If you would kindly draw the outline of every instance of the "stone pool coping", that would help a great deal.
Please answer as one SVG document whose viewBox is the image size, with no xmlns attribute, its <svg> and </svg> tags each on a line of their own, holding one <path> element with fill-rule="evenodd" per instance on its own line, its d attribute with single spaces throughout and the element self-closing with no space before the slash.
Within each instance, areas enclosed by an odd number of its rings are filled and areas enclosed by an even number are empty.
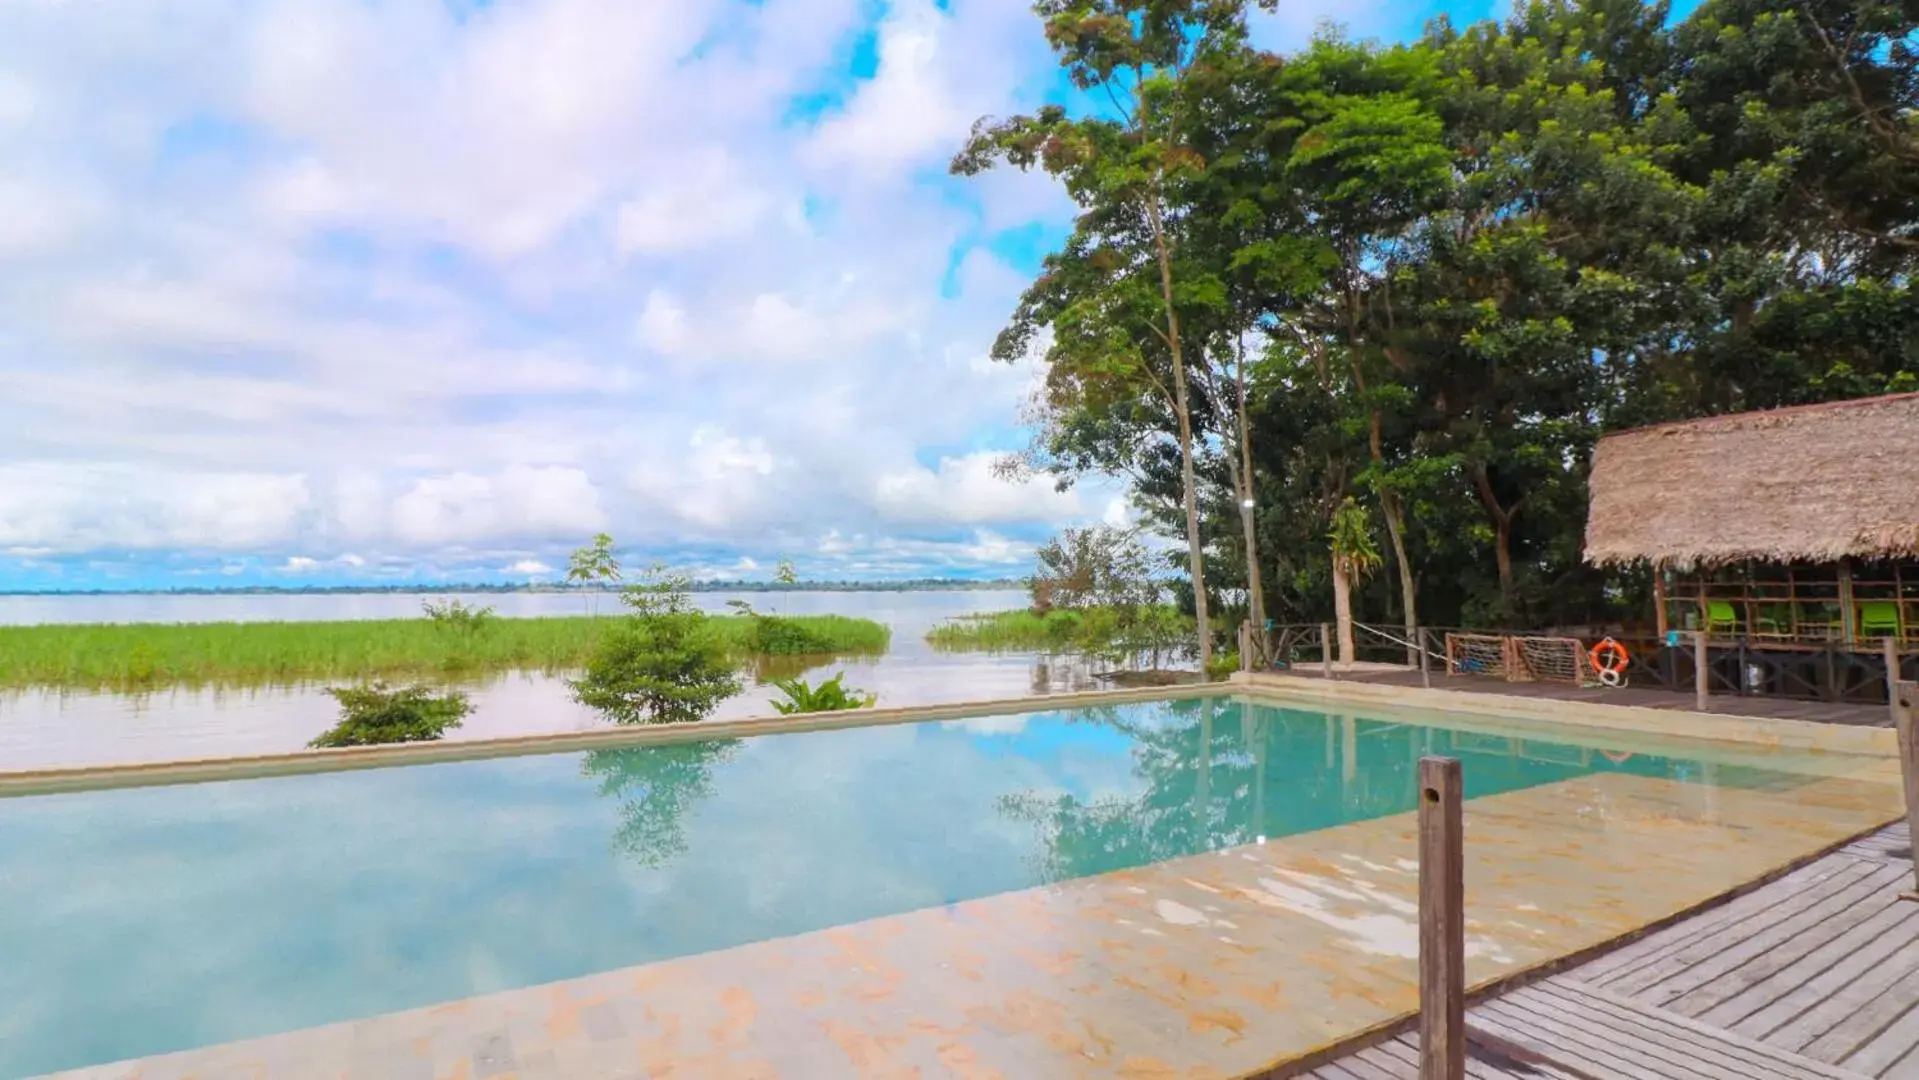
<svg viewBox="0 0 1919 1080">
<path fill-rule="evenodd" d="M 1527 722 L 1543 730 L 1584 729 L 1593 733 L 1643 735 L 1668 740 L 1739 745 L 1777 750 L 1897 758 L 1897 734 L 1889 728 L 1870 728 L 1796 720 L 1510 696 L 1451 689 L 1406 687 L 1368 683 L 1342 682 L 1267 673 L 1239 672 L 1232 675 L 1227 685 L 1258 699 L 1281 702 L 1309 699 L 1314 702 L 1432 711 Z"/>
<path fill-rule="evenodd" d="M 0 797 L 168 785 L 614 748 L 958 719 L 1226 695 L 1272 705 L 1352 706 L 1383 718 L 1430 724 L 1431 716 L 1405 716 L 1406 711 L 1447 714 L 1452 726 L 1520 737 L 1603 740 L 1615 748 L 1670 754 L 1676 743 L 1704 743 L 1722 750 L 1792 751 L 1802 754 L 1897 759 L 1896 733 L 1888 729 L 1847 727 L 1803 721 L 1524 698 L 1464 691 L 1335 682 L 1272 674 L 1239 672 L 1225 682 L 1047 695 L 905 707 L 640 726 L 579 732 L 300 751 L 258 755 L 0 771 Z"/>
<path fill-rule="evenodd" d="M 0 797 L 316 773 L 535 754 L 555 753 L 970 718 L 1233 694 L 1232 686 L 1224 682 L 1035 696 L 944 704 L 619 727 L 577 732 L 292 751 L 279 753 L 179 760 L 0 771 Z"/>
</svg>

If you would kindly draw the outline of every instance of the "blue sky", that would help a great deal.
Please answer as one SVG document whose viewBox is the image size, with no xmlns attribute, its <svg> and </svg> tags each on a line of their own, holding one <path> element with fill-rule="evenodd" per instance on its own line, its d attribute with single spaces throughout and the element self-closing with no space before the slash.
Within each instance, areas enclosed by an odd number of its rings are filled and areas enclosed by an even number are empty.
<svg viewBox="0 0 1919 1080">
<path fill-rule="evenodd" d="M 711 576 L 763 577 L 784 556 L 809 577 L 1003 576 L 1025 571 L 1034 545 L 1063 525 L 1128 518 L 1123 491 L 1098 481 L 1066 493 L 992 477 L 993 458 L 1024 443 L 1019 411 L 1039 371 L 987 362 L 990 339 L 1072 209 L 1043 177 L 947 178 L 944 165 L 976 117 L 1026 110 L 1056 91 L 1054 68 L 1025 0 L 394 0 L 125 0 L 112 4 L 17 4 L 0 9 L 0 586 L 0 590 L 540 579 L 596 530 L 611 531 L 632 561 L 661 556 Z M 1330 15 L 1361 37 L 1406 38 L 1444 7 L 1462 22 L 1488 15 L 1492 5 L 1309 0 L 1257 21 L 1262 43 L 1290 48 Z"/>
</svg>

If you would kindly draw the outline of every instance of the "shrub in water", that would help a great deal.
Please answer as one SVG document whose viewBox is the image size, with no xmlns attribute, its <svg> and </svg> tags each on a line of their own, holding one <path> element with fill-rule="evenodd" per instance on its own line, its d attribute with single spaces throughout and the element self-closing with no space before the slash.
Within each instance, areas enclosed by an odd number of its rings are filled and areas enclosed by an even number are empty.
<svg viewBox="0 0 1919 1080">
<path fill-rule="evenodd" d="M 572 683 L 575 699 L 621 724 L 685 722 L 703 720 L 721 701 L 742 689 L 721 645 L 705 629 L 705 615 L 692 607 L 687 595 L 688 579 L 655 566 L 641 583 L 626 589 L 621 599 L 634 613 L 604 637 L 588 663 L 585 675 Z"/>
<path fill-rule="evenodd" d="M 845 672 L 839 672 L 816 687 L 809 686 L 802 678 L 775 681 L 774 686 L 786 695 L 787 700 L 771 702 L 780 714 L 840 711 L 870 707 L 877 701 L 876 696 L 856 689 L 847 689 L 842 684 Z"/>
<path fill-rule="evenodd" d="M 432 601 L 423 601 L 423 609 L 428 618 L 437 625 L 465 635 L 474 635 L 487 628 L 494 617 L 494 609 L 490 606 L 468 606 L 456 599 L 450 599 L 438 604 Z"/>
<path fill-rule="evenodd" d="M 379 682 L 369 686 L 327 689 L 341 706 L 341 721 L 309 744 L 313 749 L 437 740 L 450 728 L 457 727 L 472 708 L 465 695 L 455 690 L 438 695 L 426 686 L 415 685 L 396 689 Z"/>
<path fill-rule="evenodd" d="M 756 615 L 754 625 L 754 651 L 764 655 L 808 655 L 832 652 L 832 643 L 797 622 L 776 616 Z"/>
</svg>

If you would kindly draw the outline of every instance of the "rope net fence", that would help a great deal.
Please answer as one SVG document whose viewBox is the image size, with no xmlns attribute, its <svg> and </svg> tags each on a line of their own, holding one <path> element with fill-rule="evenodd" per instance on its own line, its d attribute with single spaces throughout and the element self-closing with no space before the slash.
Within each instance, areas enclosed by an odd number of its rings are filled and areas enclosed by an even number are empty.
<svg viewBox="0 0 1919 1080">
<path fill-rule="evenodd" d="M 1445 642 L 1448 674 L 1475 674 L 1517 682 L 1553 682 L 1578 686 L 1592 681 L 1593 673 L 1583 643 L 1577 638 L 1563 637 L 1446 633 Z"/>
<path fill-rule="evenodd" d="M 1511 650 L 1506 636 L 1457 633 L 1448 632 L 1445 637 L 1447 668 L 1448 674 L 1477 674 L 1506 679 L 1511 666 L 1509 662 Z"/>
<path fill-rule="evenodd" d="M 1578 686 L 1590 680 L 1590 667 L 1585 648 L 1576 638 L 1516 636 L 1512 640 L 1517 661 L 1510 677 L 1515 681 L 1532 681 L 1562 683 Z"/>
</svg>

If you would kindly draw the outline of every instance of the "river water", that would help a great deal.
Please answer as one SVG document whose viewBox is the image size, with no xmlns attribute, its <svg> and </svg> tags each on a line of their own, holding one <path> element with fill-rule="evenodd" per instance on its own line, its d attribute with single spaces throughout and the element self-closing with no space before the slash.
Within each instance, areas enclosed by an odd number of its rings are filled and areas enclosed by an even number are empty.
<svg viewBox="0 0 1919 1080">
<path fill-rule="evenodd" d="M 335 721 L 338 706 L 318 685 L 241 689 L 170 689 L 136 695 L 49 690 L 0 692 L 0 770 L 184 759 L 298 750 Z M 848 686 L 876 693 L 883 707 L 1016 697 L 1103 687 L 1079 660 L 1031 654 L 938 653 L 924 641 L 929 628 L 956 615 L 1020 607 L 1027 601 L 1023 593 L 999 591 L 948 592 L 890 592 L 699 593 L 692 598 L 704 610 L 723 614 L 729 600 L 744 599 L 760 610 L 780 614 L 837 614 L 874 619 L 892 628 L 892 648 L 882 657 L 819 662 L 802 670 L 811 681 L 844 669 Z M 410 594 L 0 597 L 0 624 L 321 620 L 417 617 L 424 597 Z M 479 738 L 592 730 L 606 726 L 594 713 L 573 702 L 564 680 L 534 673 L 510 673 L 464 683 L 475 709 L 448 738 Z M 577 595 L 516 593 L 451 597 L 513 617 L 583 614 L 585 602 Z M 745 692 L 720 704 L 714 719 L 770 715 L 777 692 L 749 675 Z M 618 609 L 614 596 L 597 597 L 600 612 Z"/>
</svg>

